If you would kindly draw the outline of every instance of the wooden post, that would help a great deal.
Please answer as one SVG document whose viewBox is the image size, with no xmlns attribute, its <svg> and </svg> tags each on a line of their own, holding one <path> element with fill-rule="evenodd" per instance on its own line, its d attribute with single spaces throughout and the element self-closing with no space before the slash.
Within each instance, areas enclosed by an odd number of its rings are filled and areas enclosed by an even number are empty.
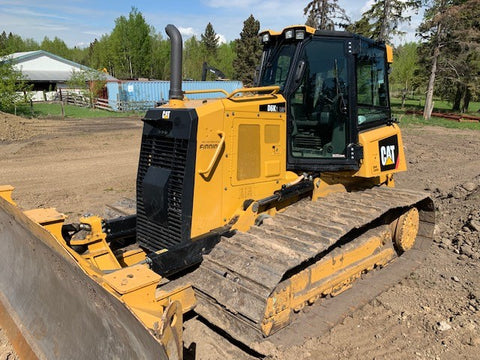
<svg viewBox="0 0 480 360">
<path fill-rule="evenodd" d="M 60 101 L 61 105 L 61 108 L 62 120 L 66 119 L 65 118 L 65 113 L 63 101 Z"/>
</svg>

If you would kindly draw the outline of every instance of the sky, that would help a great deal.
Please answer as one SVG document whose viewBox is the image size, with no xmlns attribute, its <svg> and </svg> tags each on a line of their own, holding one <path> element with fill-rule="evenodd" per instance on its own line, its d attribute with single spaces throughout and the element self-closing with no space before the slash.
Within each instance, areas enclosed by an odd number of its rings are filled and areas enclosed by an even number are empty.
<svg viewBox="0 0 480 360">
<path fill-rule="evenodd" d="M 239 37 L 244 21 L 252 14 L 261 24 L 261 29 L 281 30 L 283 27 L 294 24 L 304 24 L 306 20 L 303 10 L 308 0 L 171 0 L 158 0 L 154 1 L 140 0 L 118 0 L 114 1 L 102 0 L 0 0 L 0 31 L 12 32 L 26 38 L 31 38 L 40 42 L 46 36 L 52 39 L 56 36 L 65 41 L 69 47 L 77 46 L 82 47 L 88 46 L 94 39 L 111 32 L 115 25 L 115 19 L 122 15 L 127 16 L 133 5 L 143 14 L 148 24 L 152 25 L 166 38 L 164 27 L 170 23 L 178 27 L 184 38 L 194 35 L 198 37 L 203 33 L 207 24 L 211 22 L 221 41 L 231 41 Z M 343 7 L 352 20 L 357 20 L 373 0 L 338 0 L 339 5 Z M 421 14 L 412 16 L 412 23 L 402 25 L 402 30 L 409 34 L 393 42 L 397 45 L 406 41 L 413 41 L 416 28 L 421 20 Z"/>
</svg>

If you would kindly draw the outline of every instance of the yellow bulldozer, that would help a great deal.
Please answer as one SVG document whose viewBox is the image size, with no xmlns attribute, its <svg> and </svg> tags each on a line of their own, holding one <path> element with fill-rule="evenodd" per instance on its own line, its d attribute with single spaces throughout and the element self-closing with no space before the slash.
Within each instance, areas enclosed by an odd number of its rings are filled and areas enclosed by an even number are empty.
<svg viewBox="0 0 480 360">
<path fill-rule="evenodd" d="M 194 313 L 229 339 L 262 354 L 262 341 L 288 334 L 288 325 L 307 304 L 322 311 L 320 304 L 354 286 L 341 295 L 348 299 L 362 277 L 364 293 L 376 294 L 381 287 L 398 281 L 420 263 L 433 238 L 434 206 L 427 194 L 394 188 L 394 174 L 407 169 L 400 129 L 390 113 L 388 74 L 393 49 L 383 43 L 345 32 L 319 31 L 304 25 L 286 27 L 281 32 L 265 31 L 259 35 L 264 47 L 254 86 L 227 93 L 222 90 L 182 91 L 182 41 L 179 31 L 170 24 L 165 28 L 172 44 L 169 103 L 146 111 L 137 177 L 136 212 L 109 219 L 87 215 L 75 223 L 68 223 L 65 216 L 53 209 L 20 210 L 12 199 L 13 186 L 0 186 L 0 298 L 2 323 L 23 358 L 60 359 L 137 359 L 182 359 L 182 315 Z M 188 100 L 189 94 L 219 92 L 218 98 Z"/>
</svg>

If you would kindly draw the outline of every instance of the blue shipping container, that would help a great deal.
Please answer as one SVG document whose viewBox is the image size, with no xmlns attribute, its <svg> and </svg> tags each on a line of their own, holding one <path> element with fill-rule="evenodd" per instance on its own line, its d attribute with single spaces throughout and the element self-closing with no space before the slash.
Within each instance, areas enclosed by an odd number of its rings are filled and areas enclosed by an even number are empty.
<svg viewBox="0 0 480 360">
<path fill-rule="evenodd" d="M 170 87 L 170 81 L 126 81 L 124 82 L 108 82 L 107 85 L 109 105 L 114 110 L 119 110 L 119 103 L 132 103 L 134 108 L 134 103 L 138 103 L 138 108 L 153 107 L 158 101 L 167 101 Z M 235 90 L 243 87 L 242 82 L 238 81 L 182 81 L 182 90 L 203 90 L 222 89 L 229 93 Z M 221 97 L 225 96 L 221 93 L 206 93 L 202 94 L 189 94 L 188 99 L 200 99 Z"/>
</svg>

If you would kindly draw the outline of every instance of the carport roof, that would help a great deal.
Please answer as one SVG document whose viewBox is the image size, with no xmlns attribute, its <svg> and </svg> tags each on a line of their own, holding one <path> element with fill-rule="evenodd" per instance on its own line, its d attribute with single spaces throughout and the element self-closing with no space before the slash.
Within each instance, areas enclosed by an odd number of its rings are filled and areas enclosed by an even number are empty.
<svg viewBox="0 0 480 360">
<path fill-rule="evenodd" d="M 2 61 L 11 60 L 15 68 L 23 73 L 23 74 L 28 80 L 38 82 L 64 82 L 70 79 L 73 71 L 90 71 L 95 70 L 86 66 L 79 64 L 43 50 L 36 50 L 38 51 L 19 52 L 8 55 L 0 59 Z M 110 81 L 116 81 L 117 79 L 103 72 L 98 72 L 105 76 L 105 80 Z"/>
</svg>

